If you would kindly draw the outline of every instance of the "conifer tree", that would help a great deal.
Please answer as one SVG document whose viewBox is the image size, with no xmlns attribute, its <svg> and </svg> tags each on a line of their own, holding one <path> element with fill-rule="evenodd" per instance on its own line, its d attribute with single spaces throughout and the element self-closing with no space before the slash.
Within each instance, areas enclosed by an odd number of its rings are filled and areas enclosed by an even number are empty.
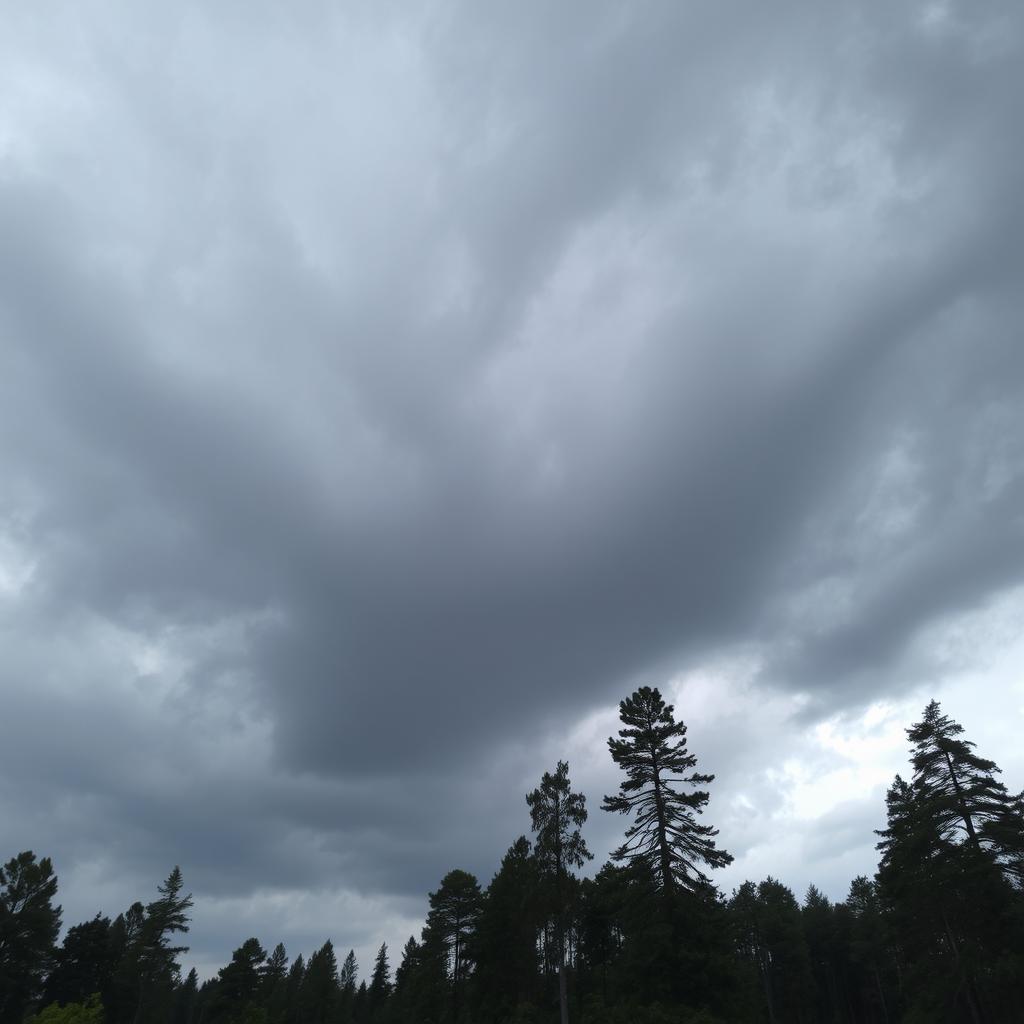
<svg viewBox="0 0 1024 1024">
<path fill-rule="evenodd" d="M 93 919 L 71 927 L 55 955 L 53 967 L 46 981 L 44 1003 L 81 1002 L 93 993 L 104 993 L 110 985 L 115 964 L 112 948 L 110 919 L 99 915 Z"/>
<path fill-rule="evenodd" d="M 470 944 L 480 912 L 482 899 L 478 881 L 472 874 L 455 868 L 444 877 L 438 890 L 429 894 L 430 909 L 424 931 L 424 944 L 427 963 L 439 960 L 446 968 L 445 972 L 450 982 L 452 1013 L 454 1019 L 458 1019 L 462 992 L 471 967 Z"/>
<path fill-rule="evenodd" d="M 888 1022 L 890 1016 L 890 1006 L 895 1004 L 883 975 L 884 970 L 891 962 L 889 923 L 885 918 L 879 897 L 877 884 L 863 875 L 852 880 L 845 904 L 851 916 L 849 955 L 852 966 L 860 971 L 859 1001 L 868 1011 L 870 1018 Z"/>
<path fill-rule="evenodd" d="M 392 990 L 391 975 L 386 943 L 382 944 L 377 954 L 368 992 L 368 1006 L 371 1017 L 378 1013 L 389 997 Z"/>
<path fill-rule="evenodd" d="M 573 867 L 579 867 L 592 857 L 581 834 L 580 828 L 587 820 L 586 801 L 584 795 L 571 792 L 567 761 L 559 761 L 554 774 L 545 772 L 538 788 L 526 796 L 531 814 L 532 827 L 535 834 L 534 854 L 542 873 L 551 884 L 554 898 L 554 916 L 561 1024 L 568 1024 L 565 939 L 570 882 L 568 877 Z"/>
<path fill-rule="evenodd" d="M 304 973 L 299 996 L 301 1011 L 301 1018 L 304 1024 L 332 1024 L 339 1007 L 339 994 L 337 964 L 332 942 L 328 939 L 322 947 L 311 956 Z"/>
<path fill-rule="evenodd" d="M 339 986 L 343 992 L 347 993 L 354 996 L 358 983 L 358 965 L 354 950 L 350 949 L 344 960 L 339 973 Z"/>
<path fill-rule="evenodd" d="M 24 851 L 0 867 L 0 1024 L 20 1024 L 26 1008 L 39 991 L 45 974 L 51 963 L 56 939 L 60 928 L 61 908 L 52 904 L 58 885 L 49 857 L 38 860 L 31 851 Z"/>
<path fill-rule="evenodd" d="M 474 988 L 477 1003 L 495 1019 L 511 1019 L 518 1008 L 531 1004 L 538 970 L 537 934 L 540 921 L 538 863 L 532 855 L 531 845 L 525 837 L 519 837 L 506 853 L 485 895 L 473 946 L 473 955 L 476 965 Z"/>
<path fill-rule="evenodd" d="M 912 744 L 913 783 L 917 797 L 926 805 L 938 839 L 947 843 L 968 842 L 976 851 L 986 850 L 1013 880 L 1020 884 L 1019 866 L 1024 850 L 1024 822 L 1016 802 L 996 776 L 1001 771 L 994 762 L 974 754 L 975 743 L 962 739 L 963 727 L 941 712 L 940 704 L 932 699 L 925 709 L 922 720 L 906 731 Z"/>
<path fill-rule="evenodd" d="M 708 791 L 679 792 L 678 785 L 703 786 L 713 781 L 714 776 L 695 772 L 696 757 L 686 749 L 686 724 L 674 720 L 672 706 L 665 703 L 658 690 L 643 686 L 620 704 L 620 718 L 624 726 L 608 743 L 612 758 L 627 775 L 617 795 L 604 797 L 603 810 L 634 815 L 633 823 L 627 830 L 624 843 L 612 854 L 614 860 L 643 860 L 655 874 L 667 898 L 678 887 L 691 892 L 710 882 L 701 867 L 719 868 L 732 862 L 732 856 L 714 845 L 718 831 L 695 820 L 709 800 Z"/>
<path fill-rule="evenodd" d="M 171 1018 L 172 1024 L 196 1024 L 196 1014 L 199 998 L 199 990 L 198 975 L 196 969 L 192 967 L 184 981 L 175 992 L 173 1010 Z"/>
<path fill-rule="evenodd" d="M 226 1019 L 234 1017 L 256 1002 L 261 985 L 263 970 L 267 955 L 258 939 L 250 938 L 234 951 L 230 963 L 220 970 L 218 977 L 218 985 L 216 1002 L 219 1015 Z"/>
<path fill-rule="evenodd" d="M 285 1018 L 286 1024 L 298 1024 L 301 1020 L 301 996 L 302 986 L 305 976 L 305 963 L 303 955 L 299 953 L 289 970 L 285 987 L 286 993 L 286 999 Z"/>
</svg>

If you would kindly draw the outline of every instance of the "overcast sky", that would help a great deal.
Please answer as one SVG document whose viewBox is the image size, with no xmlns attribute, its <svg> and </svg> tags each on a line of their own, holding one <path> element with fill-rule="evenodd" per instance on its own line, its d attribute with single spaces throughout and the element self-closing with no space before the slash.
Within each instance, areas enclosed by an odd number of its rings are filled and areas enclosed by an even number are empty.
<svg viewBox="0 0 1024 1024">
<path fill-rule="evenodd" d="M 1024 202 L 1022 187 L 1023 8 L 1018 0 L 787 2 L 268 3 L 0 3 L 0 856 L 30 848 L 55 860 L 67 925 L 147 899 L 176 863 L 196 899 L 187 965 L 211 974 L 248 935 L 307 954 L 329 937 L 368 966 L 381 940 L 394 951 L 421 926 L 428 891 L 454 866 L 489 880 L 507 846 L 530 826 L 523 794 L 563 756 L 592 810 L 585 834 L 600 864 L 627 825 L 597 808 L 618 782 L 606 748 L 620 699 L 644 682 L 672 695 L 702 769 L 717 774 L 707 815 L 737 862 L 716 877 L 724 890 L 771 873 L 802 893 L 811 881 L 841 900 L 853 875 L 872 872 L 887 783 L 906 766 L 905 729 L 934 695 L 1019 790 L 1024 780 Z"/>
</svg>

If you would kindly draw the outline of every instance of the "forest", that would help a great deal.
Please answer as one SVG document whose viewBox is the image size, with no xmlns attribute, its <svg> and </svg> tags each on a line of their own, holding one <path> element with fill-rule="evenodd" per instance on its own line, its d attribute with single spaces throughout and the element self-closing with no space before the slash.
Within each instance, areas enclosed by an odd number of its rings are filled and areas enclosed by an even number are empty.
<svg viewBox="0 0 1024 1024">
<path fill-rule="evenodd" d="M 329 940 L 308 956 L 246 938 L 216 976 L 203 981 L 181 968 L 193 901 L 176 866 L 147 903 L 137 902 L 113 919 L 101 914 L 68 928 L 62 939 L 57 877 L 50 859 L 23 851 L 0 868 L 0 1024 L 450 1024 L 755 1024 L 1008 1024 L 1024 1020 L 1024 794 L 1008 791 L 994 762 L 984 759 L 934 700 L 907 733 L 911 751 L 907 779 L 897 775 L 886 795 L 887 825 L 878 835 L 879 864 L 875 876 L 854 878 L 844 901 L 834 903 L 812 885 L 801 900 L 780 880 L 746 881 L 727 896 L 714 885 L 710 872 L 733 861 L 703 817 L 713 776 L 701 772 L 687 745 L 686 727 L 656 689 L 640 688 L 620 704 L 621 730 L 608 743 L 622 783 L 600 806 L 626 821 L 622 845 L 595 875 L 580 874 L 592 856 L 585 841 L 586 798 L 574 790 L 564 760 L 526 797 L 532 832 L 513 841 L 488 886 L 463 869 L 449 871 L 430 895 L 425 928 L 396 954 L 382 945 L 365 978 L 352 951 L 340 958 Z"/>
</svg>

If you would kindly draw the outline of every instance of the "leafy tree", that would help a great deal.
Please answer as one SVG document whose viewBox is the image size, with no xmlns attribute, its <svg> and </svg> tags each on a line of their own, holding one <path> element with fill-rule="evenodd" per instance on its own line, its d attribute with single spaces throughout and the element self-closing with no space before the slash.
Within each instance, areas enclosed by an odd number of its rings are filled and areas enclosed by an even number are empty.
<svg viewBox="0 0 1024 1024">
<path fill-rule="evenodd" d="M 627 775 L 617 795 L 604 797 L 603 810 L 634 815 L 634 822 L 626 831 L 625 842 L 613 853 L 613 860 L 643 859 L 657 875 L 664 892 L 669 898 L 677 886 L 693 891 L 709 880 L 699 866 L 722 867 L 732 862 L 732 856 L 714 845 L 718 830 L 698 823 L 694 815 L 700 813 L 709 800 L 708 791 L 700 790 L 686 794 L 673 787 L 680 785 L 707 785 L 715 776 L 695 772 L 696 757 L 686 750 L 686 724 L 674 721 L 672 705 L 666 705 L 658 690 L 643 686 L 620 704 L 620 718 L 624 726 L 608 743 L 612 758 Z"/>
<path fill-rule="evenodd" d="M 28 1024 L 103 1024 L 104 1018 L 103 1009 L 98 992 L 94 993 L 82 1002 L 69 1002 L 63 1005 L 52 1003 L 33 1017 L 29 1018 Z"/>
<path fill-rule="evenodd" d="M 43 978 L 52 961 L 54 945 L 60 928 L 61 908 L 52 904 L 58 885 L 49 857 L 38 860 L 31 851 L 24 851 L 0 867 L 0 1024 L 20 1024 L 26 1009 L 41 989 Z"/>
<path fill-rule="evenodd" d="M 587 819 L 585 796 L 571 791 L 567 762 L 559 761 L 554 774 L 545 772 L 539 787 L 526 796 L 531 815 L 532 827 L 535 834 L 534 854 L 542 874 L 550 884 L 553 892 L 556 953 L 559 984 L 559 1003 L 562 1024 L 568 1024 L 568 1011 L 565 944 L 569 887 L 567 879 L 572 867 L 579 867 L 592 857 L 579 830 Z"/>
</svg>

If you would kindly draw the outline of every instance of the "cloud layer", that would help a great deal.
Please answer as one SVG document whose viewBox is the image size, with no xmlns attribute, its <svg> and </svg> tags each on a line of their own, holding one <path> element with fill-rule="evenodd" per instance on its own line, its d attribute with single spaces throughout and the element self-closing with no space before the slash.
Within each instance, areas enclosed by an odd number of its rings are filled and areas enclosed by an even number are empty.
<svg viewBox="0 0 1024 1024">
<path fill-rule="evenodd" d="M 975 729 L 999 741 L 998 718 L 1021 713 L 1014 631 L 1024 553 L 1024 371 L 1019 130 L 1022 16 L 1013 3 L 781 4 L 432 4 L 418 13 L 306 3 L 284 12 L 272 5 L 83 5 L 57 22 L 33 7 L 8 11 L 0 55 L 0 686 L 0 835 L 10 852 L 29 846 L 56 857 L 70 913 L 116 912 L 178 862 L 211 910 L 196 910 L 196 955 L 221 963 L 247 930 L 309 943 L 325 929 L 341 945 L 403 940 L 443 870 L 460 863 L 486 874 L 527 822 L 520 798 L 544 764 L 571 750 L 593 804 L 615 785 L 603 748 L 617 700 L 642 680 L 675 692 L 694 747 L 720 779 L 718 819 L 742 866 L 802 878 L 813 865 L 835 882 L 870 867 L 870 833 L 906 720 L 923 694 L 980 688 Z M 805 792 L 808 772 L 850 771 L 847 802 Z M 614 845 L 619 822 L 594 822 L 595 848 Z M 299 911 L 312 892 L 337 922 Z"/>
</svg>

